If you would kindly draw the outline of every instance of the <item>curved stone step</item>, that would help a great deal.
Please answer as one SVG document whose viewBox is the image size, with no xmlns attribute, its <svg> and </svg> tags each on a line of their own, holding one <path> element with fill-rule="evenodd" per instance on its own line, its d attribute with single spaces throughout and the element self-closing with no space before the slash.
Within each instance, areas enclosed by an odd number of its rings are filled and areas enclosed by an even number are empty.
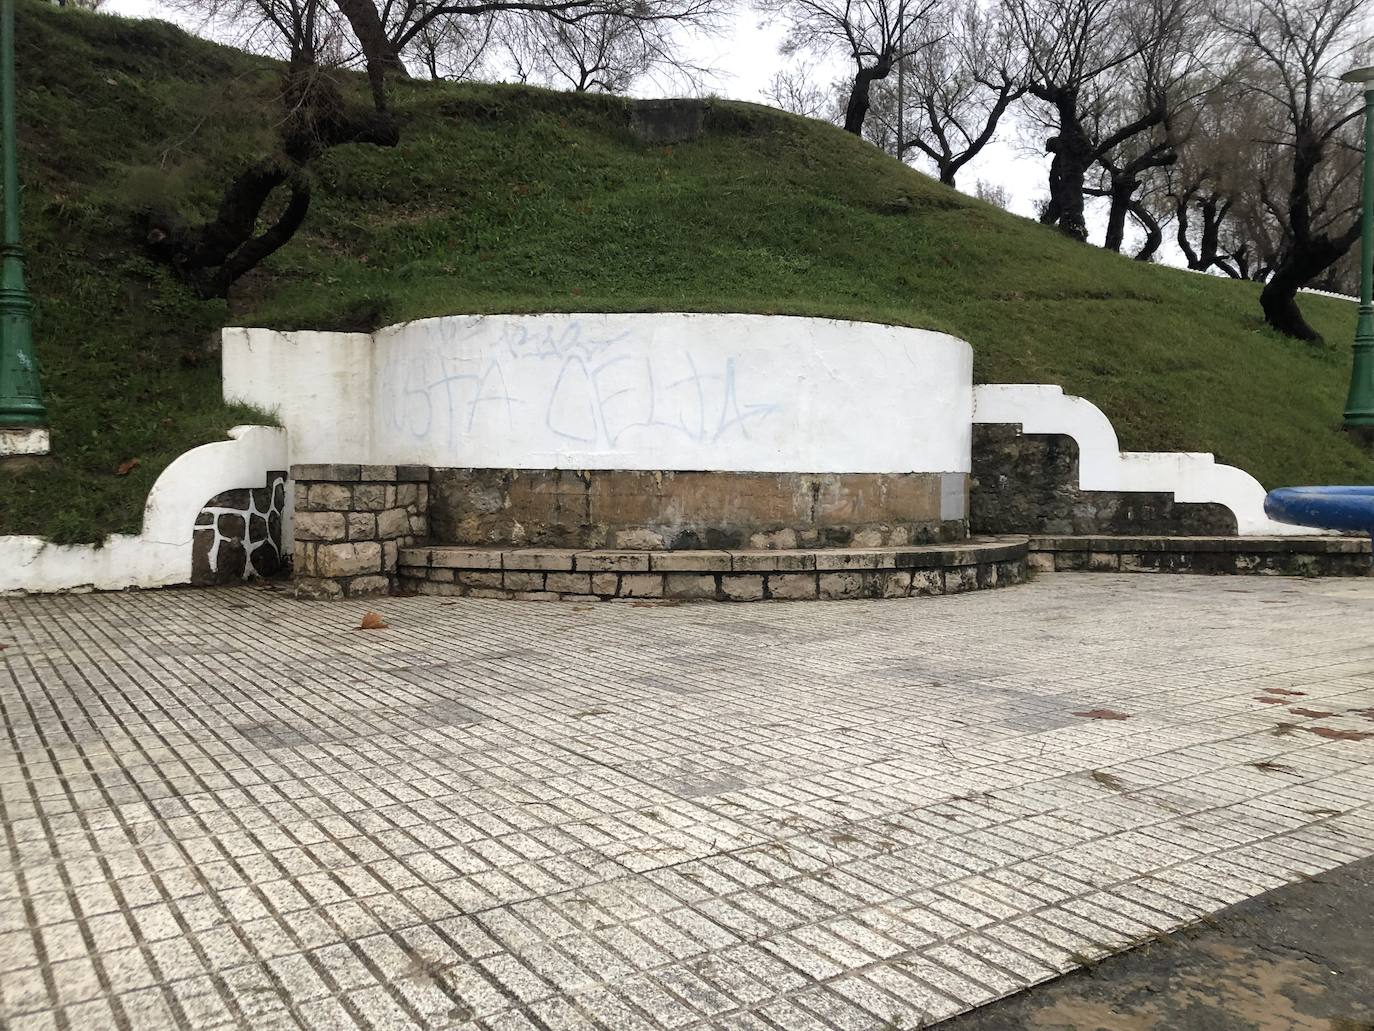
<svg viewBox="0 0 1374 1031">
<path fill-rule="evenodd" d="M 986 537 L 942 545 L 875 548 L 737 551 L 641 551 L 478 548 L 436 545 L 400 549 L 399 568 L 402 590 L 425 594 L 536 600 L 607 600 L 617 598 L 738 601 L 779 600 L 830 600 L 940 595 L 1005 586 L 1025 580 L 1028 537 Z"/>
</svg>

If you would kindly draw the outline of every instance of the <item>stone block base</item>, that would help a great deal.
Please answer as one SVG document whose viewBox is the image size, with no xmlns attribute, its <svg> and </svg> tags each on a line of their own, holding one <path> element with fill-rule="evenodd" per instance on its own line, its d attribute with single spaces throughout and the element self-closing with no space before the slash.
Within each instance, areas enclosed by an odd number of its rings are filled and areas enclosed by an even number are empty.
<svg viewBox="0 0 1374 1031">
<path fill-rule="evenodd" d="M 1340 536 L 1293 537 L 1137 536 L 1107 537 L 1073 536 L 1035 536 L 1030 538 L 1029 568 L 1042 571 L 1280 575 L 1314 577 L 1374 576 L 1370 539 L 1362 537 Z"/>
<path fill-rule="evenodd" d="M 397 587 L 397 564 L 400 551 L 428 535 L 428 467 L 418 466 L 335 465 L 298 465 L 291 468 L 295 500 L 293 565 L 296 597 L 304 599 L 335 599 L 389 593 Z"/>
<path fill-rule="evenodd" d="M 1010 586 L 1026 579 L 1025 538 L 995 538 L 944 546 L 901 548 L 671 553 L 515 549 L 509 550 L 433 546 L 402 549 L 399 560 L 400 590 L 410 593 L 522 600 L 644 600 L 693 601 L 834 600 L 918 597 Z"/>
</svg>

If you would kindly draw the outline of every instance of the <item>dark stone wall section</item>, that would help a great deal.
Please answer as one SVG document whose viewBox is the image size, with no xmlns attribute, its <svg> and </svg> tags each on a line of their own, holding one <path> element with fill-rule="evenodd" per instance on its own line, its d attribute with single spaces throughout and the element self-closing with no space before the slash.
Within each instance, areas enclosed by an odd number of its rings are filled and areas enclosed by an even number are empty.
<svg viewBox="0 0 1374 1031">
<path fill-rule="evenodd" d="M 1370 539 L 1359 536 L 1291 537 L 1045 536 L 1030 538 L 1030 568 L 1039 571 L 1284 575 L 1307 577 L 1374 577 Z"/>
<path fill-rule="evenodd" d="M 261 488 L 242 488 L 224 492 L 210 499 L 198 515 L 194 528 L 191 583 L 198 585 L 230 584 L 257 577 L 270 577 L 281 573 L 287 564 L 282 552 L 282 513 L 284 508 L 287 474 L 285 470 L 268 472 L 266 486 Z"/>
<path fill-rule="evenodd" d="M 972 473 L 970 485 L 970 530 L 976 534 L 1215 536 L 1236 535 L 1238 523 L 1230 509 L 1218 503 L 1176 503 L 1171 493 L 1085 491 L 1079 488 L 1078 444 L 1070 436 L 1053 434 L 1023 434 L 1015 424 L 974 424 L 973 431 Z"/>
</svg>

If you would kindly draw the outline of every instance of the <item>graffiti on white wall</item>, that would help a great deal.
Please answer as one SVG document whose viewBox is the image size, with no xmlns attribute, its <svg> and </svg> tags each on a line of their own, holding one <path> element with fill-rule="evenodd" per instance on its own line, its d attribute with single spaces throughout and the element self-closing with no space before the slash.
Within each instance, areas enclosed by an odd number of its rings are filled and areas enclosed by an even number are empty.
<svg viewBox="0 0 1374 1031">
<path fill-rule="evenodd" d="M 464 320 L 441 320 L 432 327 L 422 347 L 393 346 L 380 372 L 381 417 L 385 427 L 424 442 L 438 434 L 449 447 L 483 430 L 510 432 L 534 424 L 573 447 L 614 450 L 624 446 L 631 435 L 659 434 L 706 446 L 731 437 L 748 439 L 752 430 L 786 407 L 783 401 L 763 395 L 741 395 L 738 356 L 694 349 L 648 353 L 635 345 L 634 333 L 570 319 L 501 324 L 494 339 Z"/>
<path fill-rule="evenodd" d="M 585 314 L 449 316 L 391 326 L 370 335 L 227 329 L 224 336 L 225 395 L 275 412 L 290 433 L 291 463 L 412 463 L 443 467 L 696 470 L 825 473 L 967 472 L 971 434 L 972 352 L 965 341 L 923 330 L 812 318 L 724 314 L 651 313 Z"/>
</svg>

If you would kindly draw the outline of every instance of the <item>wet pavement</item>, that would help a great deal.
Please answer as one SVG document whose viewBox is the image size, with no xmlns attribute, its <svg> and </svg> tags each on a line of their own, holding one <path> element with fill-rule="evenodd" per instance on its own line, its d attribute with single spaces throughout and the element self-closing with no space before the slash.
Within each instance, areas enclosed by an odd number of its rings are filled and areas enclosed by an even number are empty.
<svg viewBox="0 0 1374 1031">
<path fill-rule="evenodd" d="M 184 1028 L 706 1029 L 915 1028 L 982 1006 L 1233 905 L 1374 856 L 1374 581 L 1050 574 L 1017 589 L 929 599 L 748 605 L 550 604 L 427 598 L 375 600 L 386 629 L 357 631 L 363 604 L 304 603 L 255 587 L 0 600 L 0 1025 L 7 1029 Z M 1312 943 L 1252 960 L 1226 992 L 1316 976 Z M 1322 993 L 1330 1007 L 1293 1012 L 1363 1019 L 1335 982 Z M 1115 1019 L 1116 1000 L 1084 998 L 1081 1019 Z M 1195 962 L 1221 962 L 1235 943 Z"/>
<path fill-rule="evenodd" d="M 1012 997 L 938 1025 L 939 1031 L 1328 1031 L 1374 1031 L 1374 862 L 1367 859 L 1285 887 L 1225 910 L 1211 918 Z"/>
</svg>

